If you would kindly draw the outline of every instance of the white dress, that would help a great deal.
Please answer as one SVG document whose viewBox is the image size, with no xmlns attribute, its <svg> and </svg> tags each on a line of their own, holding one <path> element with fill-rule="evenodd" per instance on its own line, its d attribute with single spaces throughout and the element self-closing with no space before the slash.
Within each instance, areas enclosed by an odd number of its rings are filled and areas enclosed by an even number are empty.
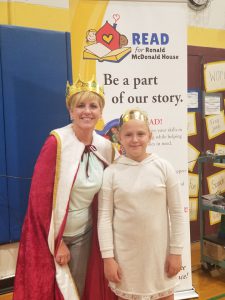
<svg viewBox="0 0 225 300">
<path fill-rule="evenodd" d="M 115 257 L 122 271 L 122 277 L 121 282 L 117 284 L 110 282 L 109 284 L 114 293 L 125 299 L 146 300 L 158 299 L 172 294 L 177 283 L 177 277 L 168 278 L 164 270 L 166 258 L 168 254 L 182 254 L 184 234 L 184 208 L 182 199 L 180 193 L 180 184 L 173 168 L 170 163 L 165 160 L 160 158 L 155 154 L 151 154 L 141 162 L 137 162 L 124 156 L 120 157 L 104 171 L 103 184 L 100 194 L 99 201 L 99 209 L 98 230 L 100 247 L 102 258 Z"/>
</svg>

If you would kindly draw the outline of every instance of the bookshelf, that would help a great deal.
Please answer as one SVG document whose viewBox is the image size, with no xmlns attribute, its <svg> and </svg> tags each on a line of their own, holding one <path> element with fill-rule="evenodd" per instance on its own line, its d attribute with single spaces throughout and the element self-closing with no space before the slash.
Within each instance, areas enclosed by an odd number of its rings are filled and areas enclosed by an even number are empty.
<svg viewBox="0 0 225 300">
<path fill-rule="evenodd" d="M 221 221 L 221 228 L 225 223 L 225 193 L 220 193 L 203 195 L 202 191 L 203 177 L 203 164 L 216 164 L 225 163 L 225 155 L 210 154 L 205 156 L 200 156 L 198 159 L 199 181 L 199 194 L 198 198 L 199 204 L 199 210 L 200 232 L 200 255 L 201 265 L 203 269 L 211 271 L 216 268 L 225 268 L 225 236 L 221 237 L 220 232 L 213 234 L 207 235 L 205 232 L 205 211 L 212 211 L 217 212 L 222 214 Z"/>
</svg>

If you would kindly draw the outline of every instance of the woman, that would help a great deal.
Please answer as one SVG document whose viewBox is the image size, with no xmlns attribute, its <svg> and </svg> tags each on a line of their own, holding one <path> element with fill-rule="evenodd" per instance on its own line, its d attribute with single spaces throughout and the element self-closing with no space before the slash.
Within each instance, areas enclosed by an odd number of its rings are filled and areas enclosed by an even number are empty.
<svg viewBox="0 0 225 300">
<path fill-rule="evenodd" d="M 113 157 L 113 151 L 111 143 L 93 131 L 101 116 L 104 105 L 104 92 L 95 81 L 85 83 L 79 79 L 74 85 L 67 85 L 66 105 L 69 111 L 72 123 L 62 128 L 53 130 L 44 145 L 35 166 L 30 192 L 28 208 L 22 231 L 17 266 L 15 282 L 14 300 L 54 300 L 74 300 L 81 299 L 82 295 L 84 300 L 110 300 L 114 297 L 103 280 L 101 260 L 99 254 L 95 230 L 95 221 L 92 217 L 91 205 L 100 188 L 104 167 L 110 163 Z M 91 245 L 92 227 L 93 235 L 92 252 L 89 259 Z M 86 279 L 86 289 L 84 289 Z"/>
<path fill-rule="evenodd" d="M 135 109 L 127 111 L 120 119 L 119 139 L 124 149 L 126 154 L 121 156 L 105 170 L 99 201 L 99 216 L 98 227 L 100 248 L 104 263 L 105 275 L 113 292 L 119 296 L 119 300 L 132 299 L 140 300 L 144 299 L 149 300 L 157 299 L 170 300 L 174 299 L 174 288 L 177 283 L 176 275 L 181 269 L 181 255 L 183 246 L 184 228 L 184 210 L 179 188 L 180 184 L 173 168 L 169 162 L 152 153 L 147 152 L 147 147 L 151 140 L 152 133 L 149 131 L 147 114 L 140 110 Z"/>
</svg>

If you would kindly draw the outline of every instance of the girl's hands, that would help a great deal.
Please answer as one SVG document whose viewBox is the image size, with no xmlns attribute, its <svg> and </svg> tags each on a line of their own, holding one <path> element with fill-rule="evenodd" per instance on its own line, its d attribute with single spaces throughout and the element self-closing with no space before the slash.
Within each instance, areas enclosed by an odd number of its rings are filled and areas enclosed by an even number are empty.
<svg viewBox="0 0 225 300">
<path fill-rule="evenodd" d="M 181 255 L 169 254 L 166 261 L 165 266 L 165 270 L 167 274 L 168 277 L 172 277 L 176 275 L 180 271 L 182 266 L 182 262 Z"/>
<path fill-rule="evenodd" d="M 67 246 L 64 242 L 63 240 L 62 240 L 59 247 L 55 258 L 57 263 L 62 266 L 67 264 L 69 262 L 70 258 L 70 252 Z"/>
<path fill-rule="evenodd" d="M 104 273 L 107 280 L 115 283 L 119 283 L 121 280 L 121 274 L 122 276 L 121 270 L 118 264 L 115 260 L 114 258 L 105 258 L 104 261 Z"/>
</svg>

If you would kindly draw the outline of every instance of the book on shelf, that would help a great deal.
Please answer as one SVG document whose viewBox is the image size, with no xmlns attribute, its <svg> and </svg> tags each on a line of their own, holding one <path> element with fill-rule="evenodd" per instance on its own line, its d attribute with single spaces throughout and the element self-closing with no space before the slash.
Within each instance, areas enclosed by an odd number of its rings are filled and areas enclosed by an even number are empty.
<svg viewBox="0 0 225 300">
<path fill-rule="evenodd" d="M 92 44 L 88 46 L 86 46 L 84 51 L 83 54 L 83 58 L 86 59 L 91 59 L 101 61 L 112 61 L 117 62 L 121 60 L 127 55 L 131 52 L 131 47 L 125 47 L 114 50 L 111 51 L 111 50 L 102 44 L 100 43 L 95 43 L 97 44 Z"/>
<path fill-rule="evenodd" d="M 219 194 L 205 194 L 207 195 L 202 195 L 202 198 L 206 200 L 212 201 L 216 200 L 220 200 L 224 199 L 224 196 Z"/>
<path fill-rule="evenodd" d="M 214 208 L 218 208 L 225 209 L 225 199 L 224 195 L 218 194 L 208 194 L 206 195 L 202 195 L 203 204 Z"/>
</svg>

